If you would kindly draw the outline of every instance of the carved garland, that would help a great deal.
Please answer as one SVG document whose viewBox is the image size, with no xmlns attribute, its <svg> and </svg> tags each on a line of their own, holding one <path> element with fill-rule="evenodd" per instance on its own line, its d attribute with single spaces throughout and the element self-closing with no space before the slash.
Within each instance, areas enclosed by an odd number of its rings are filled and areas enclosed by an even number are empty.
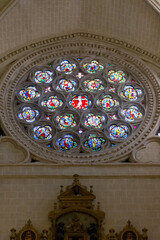
<svg viewBox="0 0 160 240">
<path fill-rule="evenodd" d="M 18 61 L 12 66 L 2 80 L 1 88 L 0 101 L 2 120 L 5 128 L 12 137 L 24 146 L 40 160 L 48 159 L 46 160 L 58 163 L 62 162 L 69 163 L 82 163 L 93 162 L 98 163 L 103 162 L 120 161 L 125 159 L 130 153 L 135 146 L 137 146 L 145 140 L 156 125 L 158 120 L 160 110 L 159 101 L 160 96 L 159 93 L 160 92 L 158 83 L 155 77 L 152 73 L 143 63 L 127 53 L 103 43 L 99 44 L 95 43 L 86 43 L 78 41 L 79 42 L 72 42 L 60 44 L 55 44 L 51 46 L 44 47 L 39 50 L 37 50 L 33 53 L 29 54 Z M 25 73 L 35 66 L 44 64 L 49 61 L 51 61 L 55 58 L 68 55 L 80 57 L 92 55 L 106 59 L 106 58 L 124 67 L 135 75 L 141 82 L 147 94 L 148 102 L 147 101 L 148 108 L 146 112 L 146 117 L 141 128 L 133 137 L 133 138 L 121 144 L 116 148 L 110 149 L 105 153 L 94 154 L 74 155 L 67 155 L 63 153 L 59 153 L 55 152 L 54 154 L 48 149 L 41 147 L 25 135 L 15 120 L 12 103 L 14 94 L 18 83 Z"/>
</svg>

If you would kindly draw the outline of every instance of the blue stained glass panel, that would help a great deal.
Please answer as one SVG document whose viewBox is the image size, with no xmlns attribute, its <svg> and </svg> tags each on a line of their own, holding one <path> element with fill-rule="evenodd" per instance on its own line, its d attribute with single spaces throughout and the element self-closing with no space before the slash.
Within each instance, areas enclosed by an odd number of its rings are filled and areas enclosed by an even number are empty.
<svg viewBox="0 0 160 240">
<path fill-rule="evenodd" d="M 74 139 L 73 135 L 69 134 L 65 134 L 67 135 L 64 135 L 64 137 L 57 139 L 56 144 L 59 148 L 61 151 L 68 151 L 77 147 L 77 145 L 78 145 L 76 141 L 74 141 Z"/>
<path fill-rule="evenodd" d="M 85 147 L 90 149 L 94 151 L 100 151 L 102 147 L 103 143 L 104 145 L 106 141 L 104 138 L 100 137 L 98 137 L 94 134 L 90 134 L 88 138 L 84 143 L 84 145 Z"/>
</svg>

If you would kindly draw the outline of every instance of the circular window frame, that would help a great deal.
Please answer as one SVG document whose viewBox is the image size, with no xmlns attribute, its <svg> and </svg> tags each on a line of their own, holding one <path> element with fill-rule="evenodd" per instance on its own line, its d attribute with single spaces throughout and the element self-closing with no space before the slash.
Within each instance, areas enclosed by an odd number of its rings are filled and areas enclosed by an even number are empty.
<svg viewBox="0 0 160 240">
<path fill-rule="evenodd" d="M 133 149 L 149 137 L 158 120 L 159 114 L 159 103 L 156 99 L 158 95 L 159 84 L 149 68 L 139 59 L 127 53 L 110 46 L 108 47 L 104 42 L 102 48 L 98 48 L 96 44 L 92 46 L 92 52 L 90 49 L 91 47 L 89 43 L 85 43 L 85 48 L 83 43 L 77 43 L 77 45 L 70 42 L 63 49 L 61 44 L 57 43 L 55 51 L 55 45 L 52 46 L 42 47 L 34 52 L 23 57 L 14 63 L 2 79 L 1 86 L 0 103 L 1 101 L 1 117 L 4 128 L 8 133 L 11 136 L 20 144 L 27 148 L 34 157 L 38 160 L 48 161 L 54 163 L 106 163 L 116 161 L 122 161 L 128 157 Z M 75 56 L 83 58 L 82 57 L 90 56 L 89 59 L 93 59 L 93 56 L 112 62 L 116 62 L 116 64 L 122 66 L 122 69 L 125 69 L 141 81 L 144 90 L 147 95 L 146 103 L 147 107 L 142 128 L 136 131 L 136 133 L 123 143 L 112 148 L 108 148 L 107 151 L 100 152 L 76 154 L 70 155 L 63 152 L 54 152 L 37 144 L 28 137 L 15 119 L 15 114 L 13 108 L 13 101 L 17 85 L 20 82 L 24 75 L 34 67 L 42 65 L 43 67 L 47 62 L 51 62 L 58 57 L 60 58 L 64 58 L 64 56 L 70 56 L 70 59 Z M 81 50 L 81 45 L 84 48 Z"/>
</svg>

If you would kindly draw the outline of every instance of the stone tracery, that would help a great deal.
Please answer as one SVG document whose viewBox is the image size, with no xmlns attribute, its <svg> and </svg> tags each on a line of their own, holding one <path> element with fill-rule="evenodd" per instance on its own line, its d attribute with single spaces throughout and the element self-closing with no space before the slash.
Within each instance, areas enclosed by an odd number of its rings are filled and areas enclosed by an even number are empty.
<svg viewBox="0 0 160 240">
<path fill-rule="evenodd" d="M 48 65 L 31 69 L 27 75 L 23 77 L 15 98 L 15 103 L 20 105 L 21 111 L 17 116 L 22 125 L 26 123 L 34 123 L 34 125 L 30 125 L 30 136 L 41 144 L 44 144 L 46 139 L 46 147 L 65 152 L 76 150 L 82 153 L 88 151 L 95 152 L 104 151 L 114 143 L 114 145 L 124 141 L 126 138 L 130 137 L 137 127 L 137 119 L 139 123 L 143 120 L 145 111 L 141 103 L 143 99 L 142 92 L 142 86 L 137 85 L 135 78 L 133 85 L 131 81 L 132 75 L 122 70 L 114 64 L 109 64 L 103 59 L 94 57 L 90 61 L 89 57 L 85 58 L 72 58 L 66 59 L 62 59 L 54 61 Z M 82 126 L 86 129 L 83 134 L 79 134 L 79 130 Z M 78 77 L 79 73 L 83 73 L 83 77 Z M 112 118 L 108 115 L 111 114 L 117 117 Z M 27 102 L 28 105 L 23 104 L 20 102 Z M 69 131 L 66 133 L 62 131 L 65 129 Z M 41 87 L 40 93 L 36 90 Z M 130 101 L 134 103 L 130 106 Z M 130 126 L 134 122 L 134 127 Z M 52 129 L 55 124 L 56 129 Z M 56 132 L 60 136 L 57 138 Z M 51 114 L 49 118 L 47 114 Z M 17 102 L 16 98 L 20 99 Z M 58 116 L 56 113 L 58 109 Z M 126 108 L 123 108 L 124 104 Z M 79 140 L 77 142 L 75 138 Z"/>
<path fill-rule="evenodd" d="M 114 161 L 117 159 L 123 159 L 129 152 L 129 146 L 132 146 L 134 141 L 137 137 L 142 141 L 147 135 L 144 130 L 147 125 L 149 115 L 153 114 L 150 107 L 148 108 L 146 101 L 152 102 L 153 98 L 151 94 L 148 95 L 148 90 L 151 86 L 147 83 L 145 77 L 141 75 L 133 65 L 125 60 L 127 58 L 134 62 L 130 56 L 125 55 L 124 59 L 118 58 L 118 53 L 116 57 L 108 57 L 107 52 L 112 51 L 111 48 L 107 48 L 105 57 L 97 57 L 95 52 L 94 57 L 85 51 L 77 55 L 76 51 L 72 51 L 71 57 L 59 58 L 55 57 L 54 53 L 45 58 L 46 55 L 39 60 L 36 55 L 32 54 L 29 65 L 20 73 L 16 77 L 15 81 L 24 89 L 33 85 L 40 96 L 36 99 L 32 99 L 26 104 L 35 105 L 40 112 L 40 116 L 32 123 L 36 128 L 36 122 L 41 122 L 43 126 L 48 126 L 52 128 L 50 141 L 44 140 L 33 142 L 33 130 L 21 121 L 20 138 L 26 139 L 24 144 L 37 156 L 43 157 L 47 155 L 48 160 L 54 161 L 58 158 L 58 162 L 64 161 L 65 156 L 65 162 L 88 162 L 90 154 L 92 154 L 92 162 L 107 161 Z M 67 130 L 63 135 L 72 135 L 71 139 L 76 139 L 78 144 L 73 151 L 71 160 L 71 155 L 64 155 L 65 151 L 57 150 L 58 146 L 55 141 L 62 137 L 60 132 Z M 100 137 L 105 138 L 105 144 L 101 146 L 100 151 L 86 148 L 83 143 L 88 140 L 90 135 L 94 135 L 98 134 L 97 139 Z M 46 71 L 53 72 L 51 83 L 44 83 L 44 81 L 37 83 L 34 80 L 34 75 L 38 71 L 44 72 Z M 56 68 L 68 58 L 68 64 L 73 64 L 71 71 L 67 70 L 67 75 L 64 70 L 62 73 Z M 51 110 L 55 101 L 47 101 L 46 96 L 51 97 L 53 92 L 56 93 L 58 105 L 60 105 L 59 111 Z M 15 112 L 18 108 L 22 113 L 22 104 L 24 108 L 26 102 L 21 95 L 19 97 L 16 89 L 16 98 L 18 107 L 15 106 Z M 102 101 L 107 96 L 104 102 L 104 106 L 115 105 L 113 109 L 108 111 L 102 107 L 98 106 L 98 100 Z M 109 129 L 113 127 L 114 131 L 120 129 L 123 134 L 114 134 L 115 139 L 111 138 L 111 133 Z M 90 126 L 85 125 L 87 114 L 94 114 L 94 118 L 90 116 Z M 94 69 L 94 73 L 89 73 L 83 66 L 88 63 L 89 67 Z M 109 81 L 107 75 L 111 70 L 113 75 L 113 82 Z M 17 125 L 16 121 L 18 117 L 12 116 L 13 124 Z M 61 127 L 56 119 L 61 115 Z M 29 139 L 24 132 L 28 127 Z M 102 124 L 101 128 L 97 128 L 99 120 Z M 60 82 L 62 76 L 68 80 Z M 98 129 L 105 135 L 99 136 Z M 32 65 L 32 58 L 38 59 Z M 97 61 L 102 67 L 98 68 L 96 67 Z M 71 118 L 65 116 L 68 114 L 74 114 Z M 70 121 L 72 118 L 72 122 L 65 125 L 65 121 Z M 47 47 L 43 52 L 52 49 Z M 86 87 L 84 81 L 89 80 Z M 105 115 L 106 121 L 102 122 L 102 120 Z M 15 92 L 12 91 L 12 96 L 15 96 Z M 38 150 L 38 148 L 43 149 L 43 152 Z M 65 50 L 62 55 L 66 56 Z M 23 80 L 28 76 L 25 83 Z M 69 89 L 74 85 L 71 92 Z M 141 132 L 145 133 L 142 138 Z M 142 63 L 139 63 L 139 64 L 142 69 Z M 96 87 L 100 84 L 100 89 Z M 42 142 L 41 147 L 38 142 Z M 63 130 L 62 125 L 66 126 Z M 74 104 L 71 103 L 74 98 Z M 64 104 L 58 102 L 61 100 Z M 47 77 L 42 75 L 43 78 Z"/>
</svg>

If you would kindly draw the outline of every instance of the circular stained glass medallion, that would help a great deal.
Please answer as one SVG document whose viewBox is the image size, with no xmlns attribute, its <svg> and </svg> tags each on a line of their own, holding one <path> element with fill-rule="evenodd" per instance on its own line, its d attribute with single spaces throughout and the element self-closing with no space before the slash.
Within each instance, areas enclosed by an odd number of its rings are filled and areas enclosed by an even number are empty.
<svg viewBox="0 0 160 240">
<path fill-rule="evenodd" d="M 79 143 L 79 138 L 76 134 L 72 132 L 68 133 L 69 132 L 63 132 L 63 133 L 61 136 L 60 134 L 56 137 L 55 146 L 59 151 L 70 152 L 72 152 L 76 150 L 79 146 L 78 147 Z"/>
<path fill-rule="evenodd" d="M 83 143 L 83 147 L 87 149 L 88 150 L 97 152 L 101 151 L 101 150 L 107 142 L 106 138 L 102 133 L 96 132 L 94 133 L 92 133 L 86 134 L 85 141 Z"/>
<path fill-rule="evenodd" d="M 53 129 L 50 125 L 43 123 L 38 124 L 40 125 L 35 125 L 31 127 L 30 128 L 30 132 L 32 137 L 36 140 L 41 142 L 42 140 L 42 142 L 46 141 L 50 141 L 53 137 Z"/>
<path fill-rule="evenodd" d="M 72 96 L 69 101 L 69 107 L 70 105 L 72 109 L 79 110 L 85 110 L 91 107 L 92 103 L 92 99 L 91 95 L 90 95 L 83 93 L 79 93 L 72 95 Z"/>
<path fill-rule="evenodd" d="M 21 101 L 26 102 L 34 102 L 41 96 L 40 91 L 36 86 L 25 84 L 27 85 L 23 87 L 18 90 L 17 95 L 17 96 Z"/>
<path fill-rule="evenodd" d="M 39 116 L 40 115 L 40 111 L 35 108 L 29 106 L 25 106 L 20 110 L 22 111 L 18 112 L 18 119 L 22 121 L 23 122 L 27 123 L 31 123 L 35 121 Z"/>
<path fill-rule="evenodd" d="M 108 81 L 111 83 L 125 83 L 126 81 L 126 76 L 125 72 L 120 70 L 118 71 L 113 70 L 109 70 L 107 75 L 108 77 Z"/>
<path fill-rule="evenodd" d="M 118 106 L 119 108 L 120 102 L 119 98 L 116 95 L 112 94 L 108 93 L 110 94 L 103 94 L 99 96 L 96 102 L 97 106 L 98 106 L 104 110 L 108 111 L 112 111 L 116 109 Z"/>
<path fill-rule="evenodd" d="M 77 67 L 76 63 L 69 60 L 64 60 L 60 61 L 58 66 L 56 68 L 57 72 L 62 73 L 64 73 L 68 75 L 69 74 L 73 73 L 73 72 Z"/>
<path fill-rule="evenodd" d="M 137 100 L 142 99 L 143 93 L 143 92 L 141 88 L 142 87 L 137 86 L 132 84 L 133 85 L 125 85 L 122 89 L 119 94 L 120 96 L 121 97 L 126 100 L 131 101 L 139 101 Z"/>
</svg>

